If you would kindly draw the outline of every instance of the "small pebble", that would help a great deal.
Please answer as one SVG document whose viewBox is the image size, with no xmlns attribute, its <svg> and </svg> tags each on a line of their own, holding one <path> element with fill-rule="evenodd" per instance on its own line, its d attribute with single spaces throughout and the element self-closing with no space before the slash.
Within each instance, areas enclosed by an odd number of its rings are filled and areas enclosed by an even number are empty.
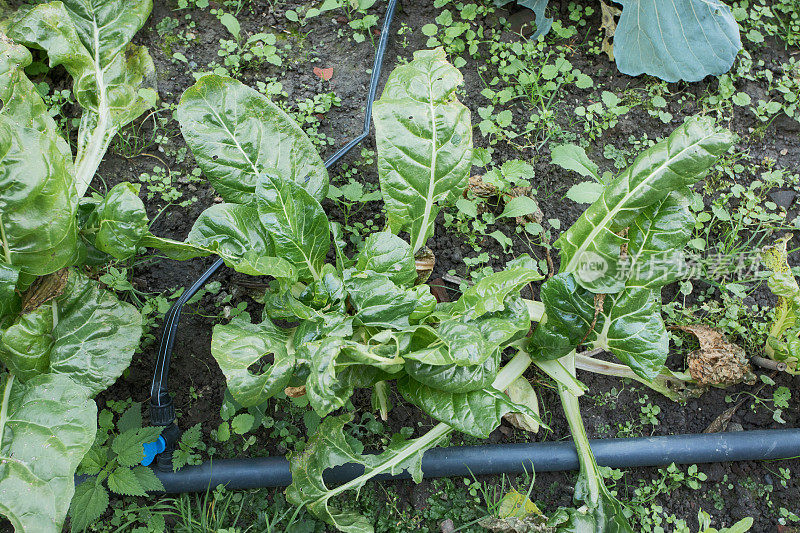
<svg viewBox="0 0 800 533">
<path fill-rule="evenodd" d="M 454 522 L 450 519 L 446 519 L 440 523 L 440 529 L 442 533 L 451 533 L 455 531 Z"/>
</svg>

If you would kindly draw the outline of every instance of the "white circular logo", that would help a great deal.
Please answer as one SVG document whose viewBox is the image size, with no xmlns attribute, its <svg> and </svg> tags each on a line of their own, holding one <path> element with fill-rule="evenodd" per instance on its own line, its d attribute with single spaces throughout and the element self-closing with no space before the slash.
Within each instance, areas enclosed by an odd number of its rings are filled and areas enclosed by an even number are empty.
<svg viewBox="0 0 800 533">
<path fill-rule="evenodd" d="M 601 256 L 594 252 L 588 251 L 584 251 L 581 255 L 579 260 L 576 274 L 582 281 L 591 282 L 597 280 L 607 272 L 608 268 L 608 262 Z"/>
</svg>

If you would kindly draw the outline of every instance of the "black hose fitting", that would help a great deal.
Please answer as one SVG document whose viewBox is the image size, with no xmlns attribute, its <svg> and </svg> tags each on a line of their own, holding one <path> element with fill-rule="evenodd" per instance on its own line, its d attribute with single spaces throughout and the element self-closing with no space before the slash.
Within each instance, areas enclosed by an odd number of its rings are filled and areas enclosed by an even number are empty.
<svg viewBox="0 0 800 533">
<path fill-rule="evenodd" d="M 175 419 L 175 410 L 173 401 L 171 395 L 167 394 L 165 400 L 164 398 L 159 406 L 151 400 L 149 407 L 150 426 L 167 426 L 174 425 Z"/>
</svg>

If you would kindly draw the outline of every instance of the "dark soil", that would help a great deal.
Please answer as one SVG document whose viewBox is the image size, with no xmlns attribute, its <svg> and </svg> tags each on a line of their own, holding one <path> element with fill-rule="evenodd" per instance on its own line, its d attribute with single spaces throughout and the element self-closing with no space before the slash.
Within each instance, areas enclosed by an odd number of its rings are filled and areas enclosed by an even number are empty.
<svg viewBox="0 0 800 533">
<path fill-rule="evenodd" d="M 285 34 L 298 58 L 281 68 L 270 65 L 257 70 L 245 70 L 239 78 L 252 85 L 270 75 L 280 78 L 290 105 L 320 92 L 333 91 L 342 101 L 322 118 L 320 130 L 332 141 L 322 156 L 328 156 L 361 131 L 366 90 L 374 51 L 370 38 L 359 44 L 336 34 L 343 27 L 346 37 L 353 33 L 333 15 L 321 15 L 302 27 L 287 22 L 283 13 L 297 2 L 254 2 L 238 15 L 245 36 L 267 29 Z M 750 515 L 755 519 L 754 532 L 776 532 L 780 507 L 799 513 L 800 487 L 794 475 L 785 488 L 775 474 L 780 466 L 800 473 L 800 460 L 771 463 L 750 462 L 698 465 L 708 478 L 699 491 L 681 487 L 655 499 L 665 514 L 683 518 L 696 531 L 699 508 L 713 514 L 717 528 Z M 584 417 L 590 438 L 613 437 L 628 420 L 639 424 L 641 403 L 637 400 L 644 395 L 661 409 L 656 426 L 639 427 L 638 434 L 668 435 L 701 432 L 730 405 L 725 396 L 748 387 L 712 391 L 681 406 L 651 391 L 609 378 L 580 374 L 592 393 L 583 403 Z M 225 380 L 210 353 L 211 328 L 217 322 L 219 294 L 186 308 L 174 347 L 170 384 L 183 429 L 201 422 L 205 436 L 220 423 L 219 409 L 225 392 Z M 148 24 L 135 39 L 148 46 L 156 65 L 160 99 L 176 104 L 182 92 L 194 82 L 190 67 L 170 60 L 172 52 L 181 51 L 198 72 L 217 60 L 218 39 L 229 37 L 210 10 L 190 10 L 199 42 L 191 47 L 167 42 L 166 36 L 187 30 L 182 11 L 173 11 L 178 1 L 157 2 Z M 623 146 L 631 135 L 666 136 L 683 117 L 699 111 L 695 98 L 718 83 L 711 77 L 700 83 L 670 85 L 671 90 L 692 96 L 682 108 L 670 102 L 669 110 L 677 117 L 669 126 L 636 107 L 586 151 L 605 170 L 614 170 L 611 162 L 602 158 L 602 147 L 607 143 Z M 537 198 L 547 219 L 559 219 L 565 229 L 581 214 L 581 206 L 560 197 L 576 180 L 576 175 L 550 164 L 548 149 L 520 151 L 502 143 L 495 147 L 494 160 L 521 159 L 533 161 L 539 191 L 561 191 Z M 767 157 L 778 159 L 778 167 L 798 169 L 798 123 L 784 116 L 772 122 L 763 138 L 752 138 L 750 129 L 758 125 L 750 112 L 740 111 L 725 124 L 741 136 L 737 149 L 748 150 L 755 161 Z M 384 78 L 398 61 L 425 47 L 426 37 L 418 30 L 439 14 L 432 2 L 403 0 L 399 8 L 385 61 Z M 181 263 L 154 257 L 134 269 L 138 290 L 150 292 L 172 291 L 189 284 L 211 264 L 212 258 Z M 151 230 L 157 235 L 183 240 L 200 212 L 214 202 L 215 192 L 206 184 L 176 184 L 186 197 L 197 196 L 197 202 L 186 208 L 171 207 L 158 217 Z M 128 375 L 98 399 L 148 400 L 157 341 L 135 356 Z M 623 76 L 602 56 L 590 55 L 579 46 L 570 61 L 595 79 L 595 88 L 614 90 L 646 87 L 649 79 Z M 460 234 L 444 228 L 440 219 L 431 247 L 438 257 L 433 279 L 452 270 L 464 274 L 464 258 L 477 255 Z M 541 404 L 547 411 L 552 431 L 533 436 L 504 426 L 491 435 L 490 442 L 568 439 L 568 434 L 557 396 L 548 388 L 539 388 Z M 147 156 L 127 158 L 111 149 L 98 172 L 110 186 L 120 181 L 137 182 L 139 175 L 163 163 Z M 542 503 L 545 512 L 570 503 L 575 475 L 571 473 L 539 474 L 532 498 Z M 746 402 L 731 419 L 731 425 L 745 430 L 793 427 L 799 422 L 796 406 L 784 412 L 785 425 L 775 422 L 767 409 L 752 410 Z M 419 487 L 410 482 L 389 483 L 400 497 L 401 509 L 420 509 L 434 489 L 427 479 Z M 477 118 L 478 107 L 488 104 L 479 94 L 483 86 L 476 73 L 476 62 L 471 60 L 462 69 L 466 83 L 462 99 Z M 430 426 L 430 420 L 395 396 L 390 428 Z M 173 170 L 191 170 L 191 156 L 183 163 L 175 163 L 174 152 L 184 145 L 173 120 L 174 135 L 163 150 L 149 149 Z M 616 487 L 623 500 L 640 481 L 660 478 L 657 468 L 638 468 L 627 471 Z M 570 87 L 561 96 L 559 121 L 568 122 L 574 106 L 585 101 L 589 93 Z M 781 42 L 752 51 L 753 56 L 777 64 L 789 57 Z M 243 298 L 244 290 L 235 283 L 240 278 L 223 269 L 213 278 L 222 282 L 222 291 Z M 490 265 L 499 269 L 509 256 L 488 237 L 481 245 L 491 255 Z M 355 216 L 357 221 L 383 221 L 379 202 L 370 203 Z M 285 453 L 266 437 L 246 453 Z M 180 27 L 164 36 L 155 28 L 166 17 L 178 18 Z M 596 13 L 575 39 L 579 45 L 587 31 L 592 36 L 601 22 Z M 800 392 L 800 377 L 775 376 L 776 383 Z M 333 78 L 326 83 L 312 73 L 315 66 L 335 68 Z M 369 410 L 369 394 L 359 391 L 352 400 L 357 409 Z M 401 46 L 396 31 L 403 23 L 415 31 L 407 33 L 408 47 Z M 357 175 L 364 182 L 377 183 L 374 167 Z M 683 355 L 670 357 L 671 367 L 683 370 Z M 754 82 L 747 90 L 757 99 L 761 88 Z M 148 205 L 153 218 L 161 207 L 156 200 Z M 486 146 L 486 141 L 476 129 L 475 146 Z M 514 253 L 530 252 L 521 242 L 515 242 Z M 609 396 L 608 404 L 596 405 L 594 399 Z M 755 177 L 743 175 L 737 178 L 745 184 Z M 371 137 L 362 146 L 375 150 Z M 328 203 L 333 219 L 339 210 Z M 344 161 L 354 161 L 357 150 Z M 384 6 L 374 10 L 382 17 Z M 768 299 L 766 290 L 757 298 Z M 519 115 L 526 116 L 520 103 Z"/>
</svg>

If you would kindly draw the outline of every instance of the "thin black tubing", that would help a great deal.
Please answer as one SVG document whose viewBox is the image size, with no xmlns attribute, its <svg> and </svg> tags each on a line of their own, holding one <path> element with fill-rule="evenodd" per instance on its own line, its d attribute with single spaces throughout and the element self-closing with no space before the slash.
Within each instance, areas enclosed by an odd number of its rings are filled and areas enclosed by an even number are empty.
<svg viewBox="0 0 800 533">
<path fill-rule="evenodd" d="M 789 459 L 800 455 L 800 429 L 760 430 L 725 433 L 676 435 L 639 438 L 595 439 L 589 441 L 598 465 L 625 469 L 637 467 L 736 461 Z M 575 470 L 579 468 L 578 456 L 572 441 L 435 448 L 425 452 L 422 462 L 424 478 L 502 474 L 519 474 L 525 472 L 549 472 Z M 282 456 L 240 459 L 224 459 L 209 461 L 197 466 L 187 466 L 176 472 L 171 471 L 155 471 L 168 493 L 202 492 L 221 484 L 232 490 L 287 486 L 292 482 L 289 462 Z M 351 463 L 324 471 L 325 483 L 337 484 L 349 481 L 363 473 L 363 466 Z M 404 472 L 398 475 L 383 474 L 375 476 L 373 480 L 408 479 L 408 473 Z"/>
<path fill-rule="evenodd" d="M 397 0 L 390 0 L 386 12 L 377 50 L 375 55 L 366 104 L 363 129 L 361 134 L 349 142 L 326 161 L 325 165 L 327 169 L 334 164 L 342 157 L 365 139 L 370 134 L 371 120 L 371 113 L 382 68 L 383 59 L 389 36 L 391 24 L 396 6 Z"/>
<path fill-rule="evenodd" d="M 225 262 L 220 258 L 187 289 L 170 309 L 165 317 L 162 339 L 157 358 L 151 388 L 151 419 L 155 409 L 171 404 L 171 398 L 168 391 L 168 378 L 172 351 L 183 306 L 219 269 Z M 371 113 L 378 86 L 383 61 L 397 0 L 389 0 L 373 65 L 367 97 L 363 129 L 361 134 L 346 144 L 325 162 L 325 167 L 329 168 L 360 143 L 369 135 L 371 124 Z M 158 416 L 158 423 L 166 425 L 172 422 L 172 410 L 166 419 Z"/>
</svg>

